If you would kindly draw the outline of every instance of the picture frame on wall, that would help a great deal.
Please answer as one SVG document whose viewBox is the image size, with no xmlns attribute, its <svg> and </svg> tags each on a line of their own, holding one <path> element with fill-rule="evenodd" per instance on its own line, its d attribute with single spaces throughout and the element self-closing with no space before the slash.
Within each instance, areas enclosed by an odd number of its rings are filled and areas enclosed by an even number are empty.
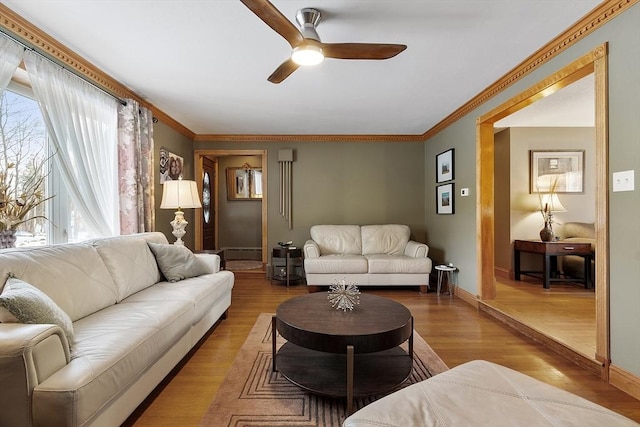
<svg viewBox="0 0 640 427">
<path fill-rule="evenodd" d="M 227 200 L 232 201 L 237 201 L 260 200 L 263 194 L 262 187 L 262 169 L 249 167 L 230 167 L 226 169 L 227 189 Z"/>
<path fill-rule="evenodd" d="M 454 180 L 454 149 L 452 148 L 441 153 L 436 156 L 436 182 L 439 183 Z"/>
<path fill-rule="evenodd" d="M 436 187 L 436 213 L 444 215 L 450 214 L 454 214 L 454 202 L 455 196 L 454 189 L 455 183 L 448 183 Z"/>
<path fill-rule="evenodd" d="M 160 148 L 160 156 L 159 168 L 160 184 L 164 184 L 165 181 L 170 180 L 178 180 L 183 173 L 184 163 L 184 158 L 175 154 L 170 152 L 164 148 Z"/>
<path fill-rule="evenodd" d="M 553 186 L 555 193 L 584 193 L 584 150 L 548 150 L 544 151 L 530 150 L 530 194 L 549 192 Z"/>
</svg>

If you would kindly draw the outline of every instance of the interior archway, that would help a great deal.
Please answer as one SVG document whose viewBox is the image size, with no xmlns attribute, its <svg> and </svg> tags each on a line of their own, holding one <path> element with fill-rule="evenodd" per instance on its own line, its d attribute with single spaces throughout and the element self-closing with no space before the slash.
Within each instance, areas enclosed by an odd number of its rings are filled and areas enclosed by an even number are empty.
<svg viewBox="0 0 640 427">
<path fill-rule="evenodd" d="M 608 377 L 609 346 L 608 297 L 609 282 L 608 276 L 608 184 L 607 95 L 607 45 L 603 44 L 542 81 L 477 119 L 478 208 L 477 223 L 478 272 L 479 282 L 478 294 L 481 301 L 494 299 L 496 295 L 496 282 L 494 270 L 494 132 L 493 126 L 495 122 L 577 81 L 590 73 L 594 73 L 595 88 L 596 186 L 596 211 L 595 215 L 596 253 L 605 255 L 596 258 L 596 325 L 596 353 L 593 358 L 600 363 L 600 372 L 603 379 Z"/>
</svg>

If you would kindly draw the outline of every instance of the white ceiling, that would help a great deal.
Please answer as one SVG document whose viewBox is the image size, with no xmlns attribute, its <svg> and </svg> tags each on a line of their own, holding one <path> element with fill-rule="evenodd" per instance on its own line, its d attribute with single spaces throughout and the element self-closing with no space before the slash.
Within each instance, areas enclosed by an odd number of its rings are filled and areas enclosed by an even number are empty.
<svg viewBox="0 0 640 427">
<path fill-rule="evenodd" d="M 126 86 L 196 134 L 422 134 L 513 68 L 598 5 L 600 0 L 323 0 L 273 0 L 273 4 L 293 22 L 297 9 L 316 6 L 324 14 L 317 30 L 324 42 L 406 43 L 408 49 L 392 59 L 380 61 L 328 60 L 313 68 L 300 68 L 281 84 L 268 83 L 267 77 L 289 56 L 289 44 L 237 0 L 3 0 L 5 5 Z"/>
</svg>

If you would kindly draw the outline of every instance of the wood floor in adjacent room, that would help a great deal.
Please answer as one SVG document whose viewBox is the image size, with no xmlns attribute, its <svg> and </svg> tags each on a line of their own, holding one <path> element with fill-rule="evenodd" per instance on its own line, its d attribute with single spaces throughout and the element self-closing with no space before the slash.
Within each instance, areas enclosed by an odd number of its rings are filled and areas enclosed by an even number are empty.
<svg viewBox="0 0 640 427">
<path fill-rule="evenodd" d="M 603 381 L 599 378 L 503 324 L 459 299 L 433 293 L 419 294 L 416 289 L 382 289 L 362 288 L 363 292 L 371 293 L 393 299 L 407 306 L 414 316 L 416 330 L 431 346 L 450 368 L 474 359 L 484 359 L 501 364 L 563 389 L 567 390 L 640 422 L 640 402 Z M 272 285 L 261 274 L 237 273 L 229 316 L 214 329 L 185 363 L 167 378 L 124 425 L 129 426 L 197 426 L 258 315 L 263 312 L 273 313 L 279 303 L 292 297 L 306 293 L 306 285 L 299 285 L 288 288 L 277 284 Z"/>
<path fill-rule="evenodd" d="M 570 283 L 554 282 L 549 289 L 544 289 L 540 280 L 526 278 L 522 281 L 515 281 L 501 278 L 496 281 L 496 299 L 485 303 L 499 310 L 547 336 L 567 346 L 586 357 L 595 359 L 596 345 L 595 293 L 592 289 L 585 289 L 583 285 L 578 283 Z"/>
</svg>

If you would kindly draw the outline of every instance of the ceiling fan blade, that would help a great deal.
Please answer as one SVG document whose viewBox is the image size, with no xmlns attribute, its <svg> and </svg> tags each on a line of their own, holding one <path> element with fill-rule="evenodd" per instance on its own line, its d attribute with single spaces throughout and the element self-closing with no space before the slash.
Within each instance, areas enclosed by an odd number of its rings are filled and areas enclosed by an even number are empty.
<svg viewBox="0 0 640 427">
<path fill-rule="evenodd" d="M 268 77 L 268 81 L 275 84 L 281 83 L 285 79 L 295 71 L 299 68 L 299 65 L 294 62 L 290 59 L 289 59 L 284 62 Z"/>
<path fill-rule="evenodd" d="M 301 43 L 304 39 L 303 36 L 293 23 L 286 18 L 274 5 L 267 0 L 242 0 L 240 1 L 270 27 L 288 41 L 291 46 L 295 47 Z"/>
<path fill-rule="evenodd" d="M 329 58 L 344 59 L 359 59 L 380 60 L 392 58 L 406 49 L 407 45 L 395 44 L 352 43 L 321 43 L 324 56 Z"/>
</svg>

